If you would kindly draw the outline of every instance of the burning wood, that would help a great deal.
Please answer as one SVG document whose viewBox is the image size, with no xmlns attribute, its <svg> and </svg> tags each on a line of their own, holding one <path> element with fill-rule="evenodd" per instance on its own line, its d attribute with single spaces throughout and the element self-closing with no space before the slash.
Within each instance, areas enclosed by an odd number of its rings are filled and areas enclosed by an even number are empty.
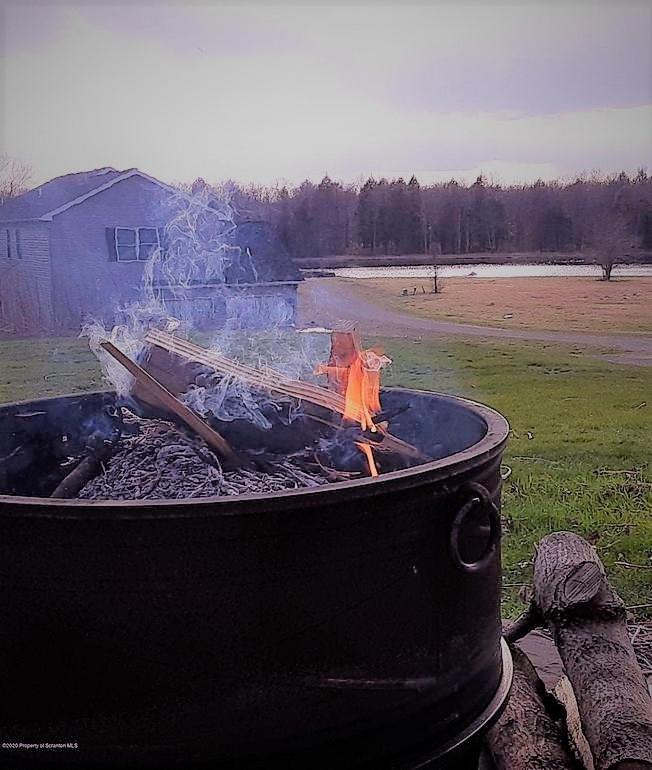
<svg viewBox="0 0 652 770">
<path fill-rule="evenodd" d="M 258 369 L 227 358 L 214 351 L 203 348 L 188 341 L 155 329 L 150 329 L 145 337 L 145 341 L 177 355 L 191 362 L 202 364 L 220 373 L 232 375 L 256 388 L 306 401 L 344 415 L 346 405 L 344 397 L 327 389 L 309 383 L 291 379 L 269 368 Z"/>
<path fill-rule="evenodd" d="M 328 364 L 320 364 L 316 370 L 316 374 L 326 374 L 331 388 L 345 397 L 343 415 L 345 419 L 360 423 L 363 430 L 377 431 L 372 418 L 380 412 L 380 370 L 391 362 L 389 358 L 372 350 L 362 350 L 358 335 L 354 332 L 344 332 L 334 331 L 331 336 L 331 354 Z"/>
<path fill-rule="evenodd" d="M 256 389 L 289 397 L 315 405 L 336 413 L 359 426 L 361 430 L 368 430 L 374 434 L 373 445 L 376 451 L 390 452 L 402 457 L 409 464 L 425 462 L 429 459 L 415 447 L 390 434 L 384 425 L 373 423 L 370 410 L 376 415 L 379 408 L 378 395 L 380 365 L 374 373 L 371 356 L 376 356 L 380 362 L 383 358 L 373 351 L 365 351 L 367 364 L 357 387 L 351 387 L 348 405 L 346 395 L 349 389 L 345 388 L 345 394 L 306 382 L 291 379 L 270 369 L 258 369 L 238 362 L 162 331 L 150 329 L 145 337 L 145 341 L 161 349 L 178 356 L 188 362 L 200 364 L 222 374 L 234 376 Z M 351 397 L 357 390 L 360 395 L 356 398 Z"/>
<path fill-rule="evenodd" d="M 135 378 L 130 395 L 146 407 L 155 407 L 157 420 L 147 413 L 118 421 L 117 438 L 111 442 L 112 458 L 105 454 L 100 462 L 94 455 L 78 460 L 78 467 L 54 493 L 86 499 L 157 499 L 239 494 L 249 492 L 269 492 L 306 487 L 367 475 L 373 476 L 427 459 L 411 446 L 388 433 L 387 423 L 374 421 L 380 413 L 380 371 L 390 360 L 373 350 L 363 350 L 355 333 L 334 332 L 329 362 L 316 370 L 327 375 L 330 389 L 285 377 L 274 371 L 256 369 L 158 330 L 150 330 L 145 339 L 151 346 L 142 367 L 107 340 L 99 346 Z M 257 437 L 259 429 L 240 420 L 241 426 L 220 420 L 220 430 L 227 430 L 228 440 L 178 397 L 196 383 L 198 371 L 185 371 L 183 362 L 198 364 L 226 377 L 237 379 L 263 394 L 275 393 L 312 406 L 322 407 L 322 411 L 306 409 L 286 423 L 274 408 L 277 424 L 269 431 L 269 443 Z M 178 418 L 198 436 L 186 436 L 181 428 L 160 417 L 162 410 Z M 284 439 L 276 440 L 279 430 L 291 436 L 291 446 L 278 450 Z M 207 376 L 207 385 L 214 383 L 215 374 Z"/>
<path fill-rule="evenodd" d="M 344 396 L 343 419 L 359 423 L 363 431 L 369 430 L 373 433 L 379 431 L 372 418 L 380 412 L 380 372 L 383 367 L 390 363 L 390 359 L 372 350 L 363 350 L 358 335 L 353 331 L 334 331 L 331 335 L 331 353 L 328 365 L 320 364 L 316 370 L 316 374 L 326 374 L 331 387 Z M 356 442 L 355 445 L 364 453 L 371 477 L 379 476 L 374 459 L 372 445 L 366 442 Z"/>
<path fill-rule="evenodd" d="M 377 477 L 379 474 L 374 459 L 371 445 L 363 442 L 355 442 L 355 444 L 362 452 L 365 456 L 368 464 L 369 470 L 369 474 L 373 477 Z"/>
</svg>

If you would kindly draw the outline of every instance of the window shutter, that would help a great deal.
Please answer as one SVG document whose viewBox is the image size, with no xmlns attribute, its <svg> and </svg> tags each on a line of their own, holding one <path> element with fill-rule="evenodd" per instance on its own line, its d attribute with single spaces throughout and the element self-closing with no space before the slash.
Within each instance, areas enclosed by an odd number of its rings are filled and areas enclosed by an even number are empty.
<svg viewBox="0 0 652 770">
<path fill-rule="evenodd" d="M 159 227 L 157 229 L 159 242 L 162 256 L 167 256 L 167 245 L 166 241 L 165 228 Z"/>
<path fill-rule="evenodd" d="M 105 230 L 106 239 L 108 250 L 108 257 L 109 261 L 117 261 L 116 241 L 115 234 L 115 228 L 111 227 L 106 227 Z"/>
</svg>

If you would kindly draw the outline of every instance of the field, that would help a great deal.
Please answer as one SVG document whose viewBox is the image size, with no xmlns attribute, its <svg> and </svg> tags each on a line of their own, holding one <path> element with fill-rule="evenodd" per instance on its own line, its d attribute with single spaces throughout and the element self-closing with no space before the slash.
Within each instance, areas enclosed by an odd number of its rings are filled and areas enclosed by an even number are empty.
<svg viewBox="0 0 652 770">
<path fill-rule="evenodd" d="M 443 291 L 438 294 L 430 294 L 430 281 L 426 279 L 389 278 L 385 279 L 333 279 L 355 289 L 356 293 L 392 309 L 434 319 L 511 328 L 533 328 L 546 330 L 643 333 L 652 331 L 652 278 L 622 278 L 608 282 L 583 277 L 547 278 L 442 278 Z M 404 289 L 408 290 L 408 296 L 401 296 Z"/>
<path fill-rule="evenodd" d="M 652 428 L 652 369 L 648 367 L 627 367 L 610 364 L 554 346 L 504 342 L 493 344 L 453 342 L 439 343 L 388 339 L 383 344 L 395 363 L 387 383 L 452 392 L 490 404 L 510 420 L 511 432 L 504 463 L 512 470 L 503 490 L 503 512 L 506 523 L 503 551 L 505 596 L 504 615 L 512 615 L 522 607 L 530 578 L 533 547 L 537 540 L 553 530 L 572 530 L 584 536 L 596 546 L 612 580 L 636 616 L 652 617 L 652 473 L 649 465 Z"/>
<path fill-rule="evenodd" d="M 101 373 L 95 357 L 89 349 L 87 340 L 63 337 L 56 338 L 17 340 L 0 340 L 0 403 L 12 400 L 29 399 L 74 392 L 83 392 L 103 388 Z"/>
<path fill-rule="evenodd" d="M 386 383 L 462 394 L 489 404 L 507 415 L 512 427 L 505 463 L 512 471 L 504 489 L 503 508 L 506 530 L 503 551 L 506 617 L 513 615 L 522 607 L 530 575 L 533 544 L 551 530 L 571 529 L 587 537 L 596 546 L 613 581 L 636 617 L 652 616 L 652 478 L 649 465 L 649 446 L 652 433 L 652 368 L 616 366 L 556 346 L 505 342 L 493 344 L 379 339 L 394 362 Z M 0 341 L 0 402 L 102 387 L 100 372 L 86 342 L 72 338 L 40 340 Z"/>
</svg>

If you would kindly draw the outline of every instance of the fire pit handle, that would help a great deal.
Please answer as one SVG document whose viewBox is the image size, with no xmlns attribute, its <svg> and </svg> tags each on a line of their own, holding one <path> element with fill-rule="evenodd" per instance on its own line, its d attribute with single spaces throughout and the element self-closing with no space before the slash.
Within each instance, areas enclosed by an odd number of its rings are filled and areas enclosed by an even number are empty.
<svg viewBox="0 0 652 770">
<path fill-rule="evenodd" d="M 481 571 L 491 561 L 499 540 L 501 527 L 499 510 L 485 487 L 475 482 L 468 482 L 463 489 L 470 492 L 472 496 L 462 507 L 456 515 L 452 525 L 450 539 L 450 552 L 454 563 L 464 571 L 473 573 Z M 463 558 L 460 551 L 460 537 L 469 514 L 477 505 L 487 511 L 489 522 L 489 540 L 483 553 L 477 560 L 470 562 Z"/>
</svg>

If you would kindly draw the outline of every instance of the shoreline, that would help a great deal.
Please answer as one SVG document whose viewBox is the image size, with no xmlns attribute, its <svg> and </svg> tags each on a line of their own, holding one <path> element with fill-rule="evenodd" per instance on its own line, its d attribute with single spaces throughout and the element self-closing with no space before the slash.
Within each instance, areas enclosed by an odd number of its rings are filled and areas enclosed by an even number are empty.
<svg viewBox="0 0 652 770">
<path fill-rule="evenodd" d="M 598 262 L 590 255 L 577 252 L 565 254 L 535 252 L 537 253 L 515 253 L 511 254 L 481 253 L 462 255 L 449 254 L 436 256 L 436 264 L 443 266 L 495 265 L 533 265 L 598 266 Z M 421 254 L 411 255 L 380 255 L 372 256 L 340 255 L 294 259 L 295 264 L 303 270 L 329 270 L 341 268 L 370 267 L 432 267 L 434 257 Z M 652 265 L 652 252 L 643 252 L 629 256 L 621 264 L 625 266 Z"/>
<path fill-rule="evenodd" d="M 487 280 L 557 278 L 581 278 L 603 282 L 600 265 L 558 264 L 489 264 L 473 263 L 464 265 L 438 265 L 437 276 L 442 279 Z M 356 280 L 382 279 L 407 282 L 433 280 L 433 265 L 406 265 L 402 266 L 345 267 L 328 270 L 302 270 L 304 279 L 337 278 Z M 627 280 L 644 280 L 652 278 L 652 264 L 619 264 L 614 266 L 611 283 Z"/>
</svg>

